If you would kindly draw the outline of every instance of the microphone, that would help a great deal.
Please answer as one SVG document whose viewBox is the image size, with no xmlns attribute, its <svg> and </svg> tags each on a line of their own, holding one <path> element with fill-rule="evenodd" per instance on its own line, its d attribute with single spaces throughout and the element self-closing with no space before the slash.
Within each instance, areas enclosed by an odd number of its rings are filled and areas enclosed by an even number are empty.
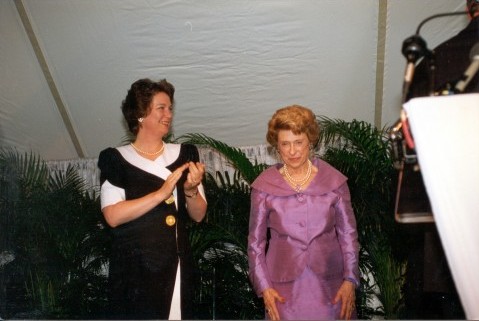
<svg viewBox="0 0 479 321">
<path fill-rule="evenodd" d="M 416 60 L 424 56 L 431 60 L 435 57 L 432 51 L 428 49 L 425 41 L 420 35 L 420 31 L 423 26 L 428 22 L 437 18 L 459 15 L 464 15 L 469 13 L 466 11 L 462 11 L 458 12 L 442 13 L 433 15 L 423 20 L 418 26 L 415 35 L 412 36 L 404 40 L 402 50 L 403 55 L 407 58 L 407 63 L 403 86 L 403 96 L 402 102 L 405 102 L 409 91 L 409 87 L 411 83 L 414 73 Z"/>
<path fill-rule="evenodd" d="M 402 97 L 402 102 L 405 103 L 413 77 L 417 60 L 424 56 L 431 57 L 433 54 L 427 47 L 425 40 L 419 35 L 419 29 L 417 34 L 412 36 L 408 38 L 403 42 L 402 51 L 403 55 L 406 57 L 407 61 L 403 84 Z M 410 135 L 409 127 L 406 114 L 404 110 L 401 110 L 401 114 L 400 118 L 401 126 L 396 128 L 401 128 L 403 135 L 407 145 L 410 149 L 414 149 L 415 145 L 411 133 Z M 407 155 L 404 152 L 403 155 Z"/>
<path fill-rule="evenodd" d="M 432 52 L 428 49 L 425 41 L 418 33 L 404 40 L 402 48 L 402 54 L 406 57 L 407 63 L 405 71 L 403 86 L 403 94 L 402 101 L 405 102 L 409 89 L 409 87 L 412 81 L 415 69 L 415 65 L 418 59 L 424 56 L 431 56 Z"/>
<path fill-rule="evenodd" d="M 463 92 L 469 83 L 475 75 L 479 69 L 479 42 L 472 47 L 470 51 L 470 55 L 469 55 L 472 62 L 470 64 L 459 81 L 456 84 L 455 88 L 456 92 L 461 93 Z"/>
<path fill-rule="evenodd" d="M 437 18 L 451 16 L 468 14 L 467 10 L 462 12 L 441 13 L 439 14 L 433 15 L 423 20 L 418 26 L 415 34 L 403 41 L 402 52 L 405 57 L 406 57 L 407 61 L 406 69 L 404 78 L 402 96 L 402 104 L 406 101 L 415 70 L 415 64 L 418 59 L 424 56 L 432 62 L 434 59 L 434 53 L 428 49 L 425 41 L 420 35 L 420 31 L 423 25 L 429 21 Z M 401 108 L 400 122 L 402 123 L 401 129 L 408 147 L 413 150 L 415 147 L 414 141 L 409 129 L 406 112 Z M 431 68 L 431 79 L 433 79 L 434 68 Z M 470 71 L 475 73 L 478 69 Z"/>
</svg>

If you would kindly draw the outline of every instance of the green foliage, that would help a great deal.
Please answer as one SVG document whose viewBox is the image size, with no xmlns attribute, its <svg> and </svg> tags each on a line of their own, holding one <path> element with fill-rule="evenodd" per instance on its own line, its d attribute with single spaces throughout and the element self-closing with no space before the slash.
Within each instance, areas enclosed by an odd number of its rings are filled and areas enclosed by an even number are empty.
<svg viewBox="0 0 479 321">
<path fill-rule="evenodd" d="M 318 117 L 321 130 L 320 142 L 326 150 L 323 158 L 332 164 L 349 178 L 348 182 L 354 201 L 356 218 L 359 225 L 365 228 L 360 231 L 366 236 L 371 228 L 376 229 L 386 227 L 390 228 L 395 223 L 392 214 L 392 178 L 395 173 L 389 153 L 389 146 L 386 129 L 379 130 L 370 124 L 362 121 L 355 120 L 348 122 L 341 120 L 334 120 L 324 117 Z"/>
<path fill-rule="evenodd" d="M 262 300 L 257 297 L 250 286 L 248 276 L 247 239 L 248 235 L 250 202 L 250 189 L 249 184 L 266 168 L 265 164 L 253 164 L 240 149 L 229 146 L 214 139 L 201 134 L 188 134 L 177 138 L 181 142 L 210 147 L 225 156 L 235 170 L 232 178 L 228 172 L 222 173 L 206 173 L 205 186 L 208 202 L 207 218 L 205 222 L 192 225 L 190 235 L 193 253 L 199 268 L 200 274 L 196 295 L 197 317 L 201 319 L 264 319 L 264 310 Z"/>
<path fill-rule="evenodd" d="M 383 306 L 382 312 L 386 319 L 398 319 L 404 304 L 402 291 L 405 281 L 404 275 L 406 267 L 406 261 L 398 261 L 392 254 L 390 245 L 383 242 L 386 242 L 385 238 L 378 238 L 368 243 L 369 256 L 374 267 L 373 274 L 380 290 L 377 294 L 378 297 Z"/>
<path fill-rule="evenodd" d="M 202 134 L 186 134 L 178 138 L 178 142 L 186 142 L 197 145 L 203 146 L 207 146 L 217 151 L 226 157 L 230 164 L 248 184 L 251 184 L 254 180 L 267 166 L 264 164 L 259 164 L 256 162 L 253 164 L 239 148 L 231 147 L 224 143 Z"/>
<path fill-rule="evenodd" d="M 0 267 L 1 279 L 1 289 L 5 296 L 0 312 L 4 317 L 39 318 L 88 318 L 103 311 L 106 298 L 103 290 L 107 277 L 102 273 L 106 263 L 106 253 L 108 249 L 108 238 L 103 224 L 98 197 L 85 192 L 86 188 L 74 169 L 69 167 L 65 175 L 50 172 L 47 166 L 36 154 L 20 154 L 13 149 L 5 148 L 0 150 L 0 187 L 2 194 L 0 201 L 0 226 L 2 233 L 0 253 L 10 253 L 15 259 Z"/>
<path fill-rule="evenodd" d="M 330 119 L 326 117 L 317 117 L 322 131 L 320 141 L 325 149 L 323 158 L 334 166 L 349 178 L 348 182 L 351 192 L 352 203 L 357 221 L 359 240 L 363 250 L 360 254 L 360 266 L 363 276 L 369 272 L 373 275 L 378 291 L 372 288 L 360 293 L 367 297 L 366 301 L 376 294 L 382 305 L 382 309 L 378 311 L 360 311 L 360 317 L 366 317 L 372 314 L 379 314 L 388 319 L 396 319 L 403 305 L 402 289 L 404 282 L 404 275 L 406 268 L 406 260 L 400 254 L 404 236 L 394 220 L 393 196 L 394 178 L 396 174 L 390 154 L 390 149 L 386 127 L 380 130 L 366 122 L 354 120 L 350 122 Z"/>
<path fill-rule="evenodd" d="M 257 297 L 249 285 L 248 276 L 247 245 L 249 214 L 250 187 L 240 179 L 239 173 L 235 172 L 232 180 L 226 171 L 223 176 L 219 171 L 214 178 L 209 172 L 205 181 L 205 187 L 208 198 L 208 214 L 206 222 L 193 225 L 190 232 L 193 253 L 199 268 L 200 277 L 196 295 L 197 317 L 201 319 L 257 319 L 262 317 L 262 303 Z"/>
</svg>

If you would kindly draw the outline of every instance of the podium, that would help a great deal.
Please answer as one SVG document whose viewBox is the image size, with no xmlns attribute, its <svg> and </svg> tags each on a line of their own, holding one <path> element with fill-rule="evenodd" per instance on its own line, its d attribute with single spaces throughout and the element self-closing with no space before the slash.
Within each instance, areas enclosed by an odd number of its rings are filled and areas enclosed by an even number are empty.
<svg viewBox="0 0 479 321">
<path fill-rule="evenodd" d="M 429 198 L 436 225 L 458 293 L 462 303 L 467 319 L 479 320 L 479 158 L 479 93 L 446 96 L 426 97 L 415 98 L 409 101 L 403 106 L 407 114 L 425 187 Z"/>
</svg>

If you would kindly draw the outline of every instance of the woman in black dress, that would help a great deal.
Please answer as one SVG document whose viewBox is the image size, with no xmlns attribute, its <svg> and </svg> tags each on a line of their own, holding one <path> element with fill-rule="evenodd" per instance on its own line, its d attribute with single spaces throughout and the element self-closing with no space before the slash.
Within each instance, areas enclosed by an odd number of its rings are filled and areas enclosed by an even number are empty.
<svg viewBox="0 0 479 321">
<path fill-rule="evenodd" d="M 135 136 L 135 140 L 130 144 L 115 148 L 107 148 L 100 153 L 98 165 L 101 171 L 101 204 L 103 214 L 112 231 L 112 248 L 109 269 L 110 285 L 111 317 L 117 319 L 192 319 L 192 266 L 186 229 L 186 224 L 189 219 L 199 222 L 204 218 L 207 206 L 203 187 L 201 183 L 205 170 L 204 164 L 200 163 L 197 149 L 194 145 L 180 144 L 166 144 L 162 139 L 170 130 L 173 116 L 174 96 L 175 87 L 165 80 L 156 82 L 149 79 L 141 79 L 132 84 L 122 105 L 122 111 L 129 129 Z"/>
</svg>

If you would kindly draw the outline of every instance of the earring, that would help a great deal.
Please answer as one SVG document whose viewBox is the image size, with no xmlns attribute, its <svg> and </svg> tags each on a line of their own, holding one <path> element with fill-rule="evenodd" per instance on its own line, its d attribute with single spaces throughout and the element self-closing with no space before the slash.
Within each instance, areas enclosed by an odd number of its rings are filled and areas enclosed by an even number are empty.
<svg viewBox="0 0 479 321">
<path fill-rule="evenodd" d="M 142 123 L 144 119 L 145 118 L 141 117 L 139 119 L 138 117 L 138 122 L 141 123 Z"/>
</svg>

